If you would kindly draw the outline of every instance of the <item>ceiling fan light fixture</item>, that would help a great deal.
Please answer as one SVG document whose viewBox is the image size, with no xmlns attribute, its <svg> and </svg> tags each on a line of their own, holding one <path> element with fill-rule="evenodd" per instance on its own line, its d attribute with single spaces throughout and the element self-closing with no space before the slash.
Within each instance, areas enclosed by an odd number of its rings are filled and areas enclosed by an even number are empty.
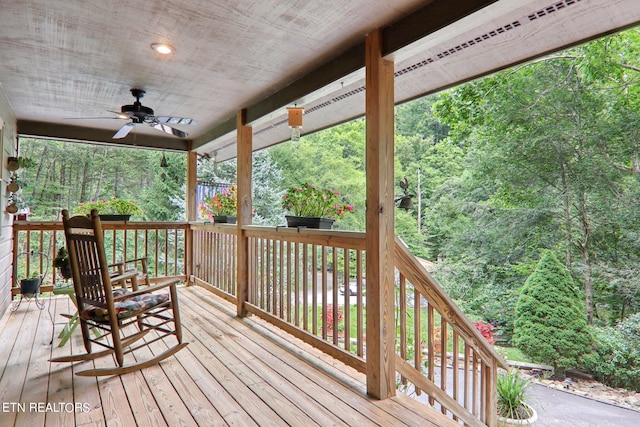
<svg viewBox="0 0 640 427">
<path fill-rule="evenodd" d="M 169 55 L 175 53 L 175 51 L 174 47 L 168 44 L 162 43 L 151 43 L 151 48 L 155 51 L 163 55 Z"/>
</svg>

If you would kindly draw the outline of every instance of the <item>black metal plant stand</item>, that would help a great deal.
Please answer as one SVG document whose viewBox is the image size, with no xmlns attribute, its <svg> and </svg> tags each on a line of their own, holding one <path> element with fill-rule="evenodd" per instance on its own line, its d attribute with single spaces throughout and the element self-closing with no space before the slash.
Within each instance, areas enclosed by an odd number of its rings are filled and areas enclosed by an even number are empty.
<svg viewBox="0 0 640 427">
<path fill-rule="evenodd" d="M 23 252 L 17 255 L 14 262 L 14 269 L 15 286 L 20 288 L 20 300 L 14 301 L 10 310 L 11 312 L 15 312 L 19 307 L 24 298 L 25 299 L 29 300 L 33 298 L 36 305 L 40 310 L 43 310 L 46 302 L 39 299 L 40 287 L 48 272 L 50 261 L 48 255 L 43 252 L 30 251 L 28 252 Z M 34 277 L 28 277 L 19 273 L 20 258 L 26 258 L 26 262 L 30 262 L 30 258 L 35 256 L 40 256 L 40 263 L 37 265 L 43 265 L 44 267 L 43 271 Z"/>
</svg>

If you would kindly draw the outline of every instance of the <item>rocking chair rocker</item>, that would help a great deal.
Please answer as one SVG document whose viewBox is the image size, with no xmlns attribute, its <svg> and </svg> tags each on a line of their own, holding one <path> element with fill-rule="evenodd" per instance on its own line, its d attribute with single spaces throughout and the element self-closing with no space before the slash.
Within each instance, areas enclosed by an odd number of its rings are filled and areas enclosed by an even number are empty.
<svg viewBox="0 0 640 427">
<path fill-rule="evenodd" d="M 100 219 L 95 209 L 91 213 L 91 218 L 84 216 L 76 216 L 69 218 L 67 210 L 63 210 L 62 215 L 65 234 L 84 345 L 87 353 L 55 358 L 50 362 L 70 362 L 91 360 L 110 355 L 115 355 L 118 366 L 85 370 L 75 373 L 81 376 L 99 376 L 118 375 L 145 368 L 171 356 L 189 344 L 182 342 L 182 334 L 176 285 L 179 279 L 171 279 L 155 285 L 143 287 L 130 291 L 126 288 L 112 289 L 112 283 L 122 283 L 135 277 L 140 273 L 136 270 L 125 272 L 117 276 L 111 276 L 106 259 L 103 234 Z M 173 334 L 177 340 L 177 344 L 153 358 L 135 364 L 124 366 L 124 355 L 163 339 Z M 89 331 L 95 328 L 101 331 L 100 337 L 93 338 Z M 97 352 L 92 352 L 91 347 L 93 343 L 107 349 Z M 146 334 L 154 330 L 158 335 L 139 342 Z M 159 293 L 154 292 L 168 287 L 169 292 Z"/>
</svg>

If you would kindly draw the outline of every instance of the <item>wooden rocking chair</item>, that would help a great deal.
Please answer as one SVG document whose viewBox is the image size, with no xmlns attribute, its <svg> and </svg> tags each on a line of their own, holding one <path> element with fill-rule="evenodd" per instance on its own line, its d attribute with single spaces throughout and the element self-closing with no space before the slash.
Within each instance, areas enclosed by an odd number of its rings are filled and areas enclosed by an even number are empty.
<svg viewBox="0 0 640 427">
<path fill-rule="evenodd" d="M 87 353 L 55 358 L 50 362 L 70 362 L 91 360 L 110 355 L 115 355 L 118 366 L 114 367 L 84 370 L 75 374 L 82 376 L 95 376 L 118 375 L 145 368 L 171 356 L 186 346 L 182 341 L 182 335 L 176 285 L 179 279 L 170 279 L 152 286 L 141 287 L 132 291 L 125 288 L 113 289 L 111 283 L 122 283 L 140 275 L 137 270 L 128 271 L 118 276 L 112 276 L 106 260 L 103 234 L 100 219 L 95 209 L 91 213 L 91 218 L 84 216 L 76 216 L 69 218 L 67 210 L 63 210 L 62 215 L 65 234 L 84 345 Z M 124 355 L 162 339 L 174 334 L 178 343 L 164 352 L 150 359 L 135 364 L 124 366 Z M 97 352 L 92 352 L 91 347 L 93 343 L 107 349 Z M 90 330 L 96 328 L 102 332 L 99 337 L 91 337 Z M 157 335 L 139 342 L 151 330 L 157 331 Z M 167 288 L 169 292 L 155 292 Z"/>
</svg>

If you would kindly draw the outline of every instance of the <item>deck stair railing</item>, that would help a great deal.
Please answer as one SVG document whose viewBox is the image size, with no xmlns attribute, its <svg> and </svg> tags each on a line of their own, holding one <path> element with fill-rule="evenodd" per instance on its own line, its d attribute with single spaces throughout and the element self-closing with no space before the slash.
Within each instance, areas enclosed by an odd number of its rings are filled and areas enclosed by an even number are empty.
<svg viewBox="0 0 640 427">
<path fill-rule="evenodd" d="M 494 349 L 448 296 L 419 260 L 411 254 L 406 245 L 396 237 L 395 260 L 398 273 L 396 315 L 397 328 L 396 345 L 398 350 L 396 366 L 403 387 L 419 395 L 423 391 L 428 394 L 430 404 L 438 407 L 442 412 L 470 426 L 495 425 L 497 416 L 496 385 L 498 367 L 507 368 L 507 363 Z"/>
</svg>

